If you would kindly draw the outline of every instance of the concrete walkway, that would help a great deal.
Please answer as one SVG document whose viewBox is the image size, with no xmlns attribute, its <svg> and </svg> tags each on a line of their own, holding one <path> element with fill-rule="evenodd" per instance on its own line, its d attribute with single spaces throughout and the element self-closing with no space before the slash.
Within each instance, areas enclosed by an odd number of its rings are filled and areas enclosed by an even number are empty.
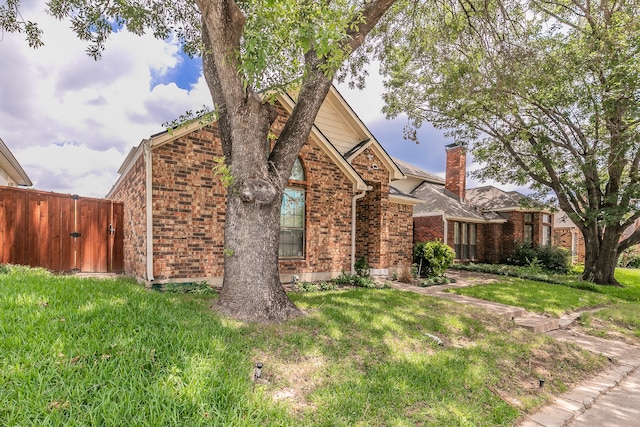
<svg viewBox="0 0 640 427">
<path fill-rule="evenodd" d="M 607 340 L 578 333 L 569 327 L 580 316 L 577 312 L 559 319 L 551 318 L 528 312 L 522 308 L 477 299 L 445 292 L 447 289 L 474 285 L 496 281 L 495 276 L 461 271 L 449 271 L 448 277 L 455 279 L 456 283 L 447 285 L 423 287 L 396 282 L 392 283 L 393 288 L 446 299 L 483 308 L 512 320 L 517 324 L 538 333 L 544 333 L 558 340 L 572 342 L 590 351 L 607 356 L 615 363 L 615 367 L 603 372 L 591 379 L 581 382 L 572 390 L 556 398 L 554 402 L 527 416 L 518 426 L 523 427 L 559 427 L 563 426 L 582 427 L 633 427 L 640 426 L 640 359 L 640 348 L 617 341 Z"/>
</svg>

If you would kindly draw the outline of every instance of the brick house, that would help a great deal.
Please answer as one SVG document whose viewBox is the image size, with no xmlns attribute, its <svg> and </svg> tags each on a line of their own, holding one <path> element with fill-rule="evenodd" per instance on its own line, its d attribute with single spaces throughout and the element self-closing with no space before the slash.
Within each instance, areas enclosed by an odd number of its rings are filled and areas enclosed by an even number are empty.
<svg viewBox="0 0 640 427">
<path fill-rule="evenodd" d="M 302 280 L 332 279 L 344 271 L 352 271 L 355 260 L 365 256 L 374 274 L 389 274 L 412 263 L 413 206 L 420 201 L 392 189 L 390 184 L 406 177 L 337 91 L 332 88 L 320 110 L 308 142 L 302 149 L 285 192 L 281 217 L 280 272 L 283 281 L 290 281 L 294 274 Z M 223 252 L 226 190 L 212 170 L 215 158 L 223 156 L 216 122 L 206 127 L 196 123 L 187 127 L 154 135 L 131 150 L 118 172 L 120 176 L 107 197 L 125 203 L 125 272 L 143 281 L 167 282 L 206 281 L 213 284 L 221 283 L 223 272 Z M 277 100 L 279 116 L 272 128 L 274 135 L 279 134 L 295 104 L 291 96 L 282 93 Z"/>
<path fill-rule="evenodd" d="M 565 248 L 571 252 L 572 260 L 573 263 L 583 263 L 585 260 L 585 243 L 584 238 L 580 230 L 564 211 L 557 211 L 554 216 L 554 244 L 559 247 Z M 621 240 L 628 237 L 640 227 L 640 219 L 624 231 L 621 237 Z M 634 254 L 640 254 L 640 245 L 629 247 L 629 251 Z"/>
<path fill-rule="evenodd" d="M 0 186 L 7 186 L 11 187 L 20 186 L 24 186 L 28 187 L 33 185 L 30 179 L 2 139 L 0 139 Z"/>
<path fill-rule="evenodd" d="M 486 186 L 470 189 L 466 189 L 466 147 L 456 144 L 446 146 L 446 175 L 444 179 L 399 160 L 395 160 L 407 177 L 405 181 L 395 184 L 400 190 L 424 202 L 414 207 L 413 219 L 414 223 L 414 242 L 433 240 L 440 240 L 453 248 L 459 261 L 474 261 L 490 263 L 500 263 L 513 252 L 516 243 L 528 241 L 536 245 L 552 245 L 553 214 L 535 201 L 520 193 L 513 191 L 507 192 L 492 186 Z"/>
</svg>

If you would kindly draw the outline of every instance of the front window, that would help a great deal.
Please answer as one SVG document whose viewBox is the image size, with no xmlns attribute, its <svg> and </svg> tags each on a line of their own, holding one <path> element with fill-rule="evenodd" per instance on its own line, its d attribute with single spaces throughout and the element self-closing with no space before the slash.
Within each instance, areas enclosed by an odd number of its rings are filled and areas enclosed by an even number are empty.
<svg viewBox="0 0 640 427">
<path fill-rule="evenodd" d="M 476 259 L 477 253 L 476 247 L 477 241 L 477 231 L 476 224 L 468 223 L 454 222 L 454 248 L 456 259 Z"/>
<path fill-rule="evenodd" d="M 469 249 L 468 242 L 469 244 L 468 237 L 468 224 L 466 223 L 461 223 L 462 237 L 462 249 L 461 258 L 463 259 L 467 259 L 469 258 L 468 249 Z"/>
<path fill-rule="evenodd" d="M 303 188 L 287 187 L 284 192 L 281 208 L 280 225 L 280 235 L 279 256 L 285 258 L 304 256 L 305 228 L 305 192 Z M 290 178 L 290 183 L 296 185 L 295 181 L 304 181 L 305 177 L 304 170 L 299 159 L 296 159 Z"/>
<path fill-rule="evenodd" d="M 477 257 L 477 252 L 476 248 L 477 238 L 476 233 L 477 235 L 477 225 L 475 224 L 469 224 L 469 258 L 472 259 L 476 259 Z"/>
<path fill-rule="evenodd" d="M 530 212 L 525 212 L 524 215 L 523 239 L 525 243 L 533 243 L 533 214 Z"/>
<path fill-rule="evenodd" d="M 551 216 L 548 214 L 543 214 L 542 219 L 543 224 L 542 229 L 542 245 L 550 246 L 552 242 L 552 235 Z"/>
<path fill-rule="evenodd" d="M 284 194 L 281 210 L 280 227 L 280 248 L 279 253 L 280 257 L 300 257 L 304 256 L 304 239 L 305 197 L 304 190 L 286 188 Z"/>
<path fill-rule="evenodd" d="M 456 259 L 461 259 L 461 251 L 460 226 L 461 224 L 458 222 L 454 222 L 454 248 Z"/>
</svg>

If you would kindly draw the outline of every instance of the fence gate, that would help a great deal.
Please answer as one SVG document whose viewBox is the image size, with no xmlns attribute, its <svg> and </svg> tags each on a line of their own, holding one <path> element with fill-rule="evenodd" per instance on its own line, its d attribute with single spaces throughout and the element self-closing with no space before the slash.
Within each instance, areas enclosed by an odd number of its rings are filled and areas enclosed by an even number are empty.
<svg viewBox="0 0 640 427">
<path fill-rule="evenodd" d="M 0 263 L 8 263 L 42 267 L 59 272 L 117 273 L 124 271 L 123 246 L 123 203 L 102 199 L 84 198 L 76 196 L 8 187 L 0 187 Z"/>
</svg>

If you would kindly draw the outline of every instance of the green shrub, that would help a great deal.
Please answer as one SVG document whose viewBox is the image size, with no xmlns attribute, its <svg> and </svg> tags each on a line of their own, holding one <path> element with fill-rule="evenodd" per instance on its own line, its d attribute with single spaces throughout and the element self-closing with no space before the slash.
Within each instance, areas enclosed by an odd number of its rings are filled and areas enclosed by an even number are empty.
<svg viewBox="0 0 640 427">
<path fill-rule="evenodd" d="M 538 268 L 547 271 L 561 274 L 565 274 L 571 272 L 571 260 L 569 251 L 565 249 L 546 245 L 533 247 L 530 242 L 517 242 L 513 255 L 506 260 L 506 263 L 517 266 L 526 266 L 534 269 Z"/>
<path fill-rule="evenodd" d="M 414 261 L 418 266 L 418 275 L 421 277 L 434 277 L 443 276 L 445 272 L 451 265 L 455 257 L 455 252 L 447 245 L 439 241 L 424 241 L 416 244 L 414 248 Z"/>
</svg>

